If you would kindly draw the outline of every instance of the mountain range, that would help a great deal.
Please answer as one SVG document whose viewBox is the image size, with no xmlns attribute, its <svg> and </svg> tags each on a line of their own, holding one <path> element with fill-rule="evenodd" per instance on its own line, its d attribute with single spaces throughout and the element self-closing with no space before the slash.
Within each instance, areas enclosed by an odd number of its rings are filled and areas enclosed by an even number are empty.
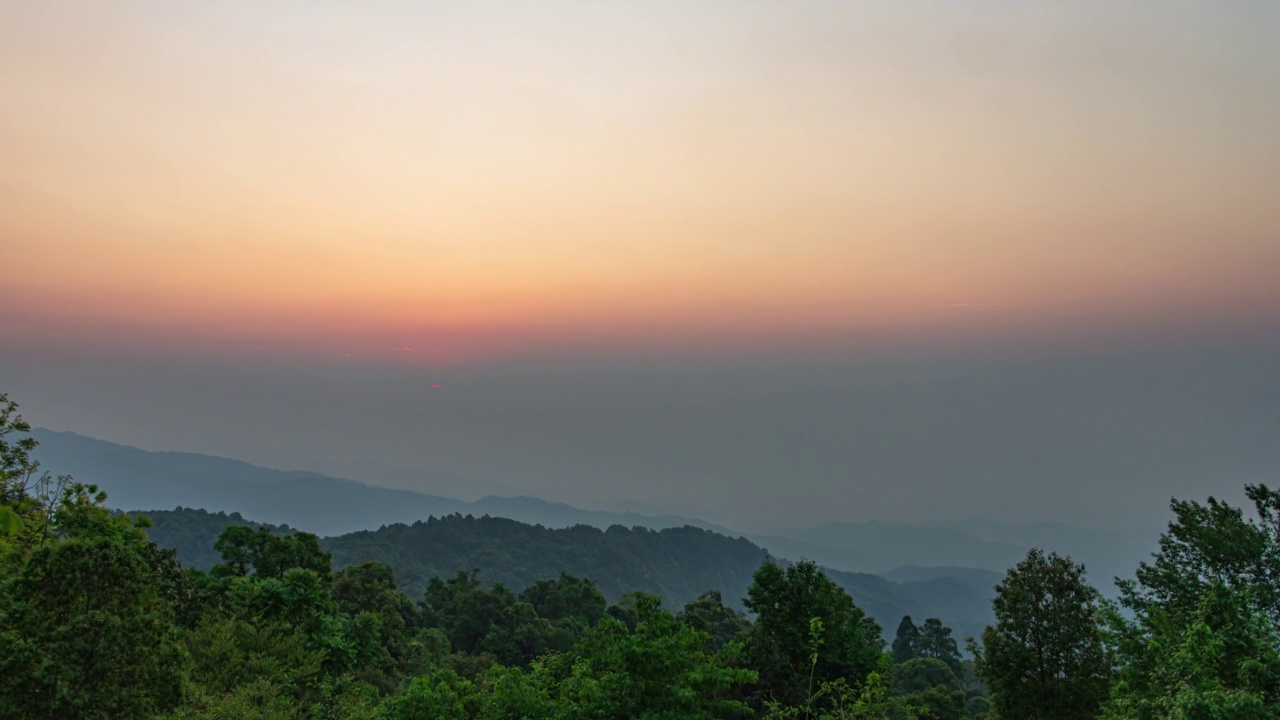
<svg viewBox="0 0 1280 720">
<path fill-rule="evenodd" d="M 1033 546 L 1068 556 L 1085 565 L 1089 578 L 1104 594 L 1113 595 L 1115 577 L 1131 577 L 1139 562 L 1150 557 L 1158 545 L 1157 534 L 1135 531 L 1079 528 L 1056 523 L 1004 524 L 987 519 L 907 525 L 875 522 L 830 524 L 763 535 L 749 535 L 750 539 L 782 557 L 803 557 L 833 568 L 882 574 L 892 578 L 894 570 L 907 566 L 939 566 L 1003 571 L 1019 562 Z"/>
<path fill-rule="evenodd" d="M 729 529 L 691 517 L 642 515 L 637 513 L 588 510 L 527 496 L 513 497 L 489 496 L 470 502 L 412 491 L 385 488 L 314 472 L 274 470 L 231 459 L 194 453 L 149 451 L 68 432 L 34 428 L 30 434 L 40 443 L 38 452 L 43 468 L 57 474 L 70 474 L 80 481 L 95 483 L 108 492 L 110 506 L 122 509 L 165 509 L 180 506 L 239 513 L 253 520 L 287 525 L 319 535 L 335 535 L 454 514 L 505 517 L 550 527 L 567 527 L 582 524 L 603 528 L 615 525 L 655 528 L 694 526 L 729 535 L 738 535 Z"/>
<path fill-rule="evenodd" d="M 755 565 L 765 556 L 816 561 L 871 614 L 893 627 L 902 614 L 945 619 L 961 634 L 979 632 L 990 616 L 990 599 L 1003 571 L 1021 559 L 1030 547 L 1041 547 L 1083 560 L 1099 588 L 1109 593 L 1111 576 L 1129 575 L 1154 547 L 1154 539 L 1144 534 L 1078 528 L 1050 523 L 1013 525 L 983 519 L 898 526 L 876 522 L 828 524 L 765 534 L 744 534 L 692 517 L 585 509 L 530 497 L 486 497 L 469 502 L 431 494 L 379 487 L 315 472 L 268 469 L 233 459 L 190 453 L 149 451 L 66 432 L 36 429 L 31 434 L 40 444 L 37 456 L 47 470 L 97 484 L 108 493 L 111 507 L 146 511 L 157 519 L 156 540 L 179 547 L 184 561 L 206 567 L 216 560 L 211 541 L 226 523 L 267 523 L 321 535 L 338 562 L 378 559 L 414 569 L 409 585 L 431 575 L 486 566 L 475 557 L 488 557 L 487 580 L 518 584 L 540 574 L 597 569 L 574 564 L 587 551 L 566 549 L 563 556 L 550 555 L 523 570 L 507 561 L 500 542 L 489 537 L 489 555 L 449 554 L 436 537 L 417 529 L 427 518 L 502 518 L 536 528 L 515 533 L 544 533 L 586 526 L 596 531 L 574 530 L 587 545 L 628 529 L 671 530 L 684 539 L 719 537 L 750 554 L 750 559 L 723 571 L 677 563 L 650 567 L 642 563 L 619 575 L 618 585 L 601 585 L 608 592 L 638 589 L 662 594 L 670 602 L 683 602 L 702 590 L 721 589 L 727 601 L 738 605 Z M 211 531 L 192 531 L 189 516 L 169 517 L 172 508 L 198 508 L 211 513 L 236 513 L 209 521 Z M 405 552 L 412 542 L 431 559 L 414 560 Z M 482 523 L 478 527 L 493 529 L 504 525 Z M 706 535 L 688 535 L 695 528 Z"/>
</svg>

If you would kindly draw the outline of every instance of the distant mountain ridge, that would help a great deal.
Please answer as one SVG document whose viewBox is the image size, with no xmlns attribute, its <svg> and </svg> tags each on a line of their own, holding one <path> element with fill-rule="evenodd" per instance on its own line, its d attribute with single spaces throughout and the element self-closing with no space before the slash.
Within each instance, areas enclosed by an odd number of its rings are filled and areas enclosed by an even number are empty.
<svg viewBox="0 0 1280 720">
<path fill-rule="evenodd" d="M 237 460 L 193 453 L 149 451 L 67 432 L 35 428 L 31 434 L 40 443 L 39 456 L 44 468 L 56 474 L 71 474 L 79 481 L 96 483 L 107 492 L 109 505 L 123 509 L 161 509 L 181 506 L 240 513 L 252 520 L 289 525 L 318 535 L 336 535 L 455 514 L 504 517 L 555 528 L 584 524 L 603 529 L 615 525 L 656 528 L 694 526 L 733 536 L 739 533 L 695 518 L 588 510 L 526 496 L 510 497 L 489 496 L 470 502 L 408 490 L 384 488 L 308 471 L 284 471 L 259 467 Z"/>
<path fill-rule="evenodd" d="M 1011 567 L 1024 557 L 1028 548 L 1008 543 L 977 538 L 955 529 L 867 522 L 863 523 L 844 522 L 828 524 L 812 528 L 792 530 L 773 536 L 752 536 L 753 540 L 766 545 L 787 556 L 803 556 L 825 565 L 842 568 L 852 568 L 869 572 L 884 572 L 898 567 L 922 564 L 922 558 L 928 558 L 927 565 L 1002 568 Z"/>
<path fill-rule="evenodd" d="M 1157 546 L 1158 534 L 1134 531 L 1079 528 L 1057 523 L 1009 524 L 980 519 L 915 525 L 904 525 L 875 522 L 844 522 L 786 531 L 772 535 L 749 535 L 750 539 L 784 557 L 804 557 L 830 567 L 888 575 L 899 568 L 919 566 L 978 569 L 1002 573 L 1024 558 L 1029 548 L 1036 547 L 1084 562 L 1091 581 L 1105 594 L 1114 594 L 1114 577 L 1130 577 L 1140 561 L 1148 559 Z"/>
<path fill-rule="evenodd" d="M 46 469 L 100 485 L 109 495 L 109 505 L 149 514 L 156 523 L 150 532 L 159 544 L 177 548 L 183 562 L 207 568 L 219 560 L 211 545 L 223 528 L 231 524 L 275 524 L 278 530 L 300 529 L 322 536 L 339 565 L 377 558 L 396 567 L 407 590 L 418 590 L 429 576 L 479 568 L 483 579 L 515 586 L 564 571 L 591 577 L 612 597 L 637 588 L 660 595 L 677 606 L 706 590 L 720 590 L 727 601 L 739 607 L 752 573 L 770 552 L 778 558 L 809 558 L 827 566 L 829 575 L 890 632 L 903 614 L 942 618 L 960 634 L 979 632 L 989 619 L 991 586 L 945 575 L 949 570 L 924 570 L 898 580 L 850 570 L 826 557 L 791 550 L 805 541 L 777 537 L 777 546 L 750 541 L 727 529 L 689 518 L 587 510 L 528 497 L 488 497 L 468 502 L 404 490 L 381 488 L 313 472 L 272 470 L 236 460 L 189 453 L 147 451 L 78 435 L 39 429 L 32 434 L 40 442 L 39 457 Z M 458 529 L 465 529 L 465 543 L 454 543 Z"/>
<path fill-rule="evenodd" d="M 583 509 L 530 497 L 485 497 L 472 502 L 407 490 L 385 488 L 314 472 L 274 470 L 231 459 L 190 453 L 148 451 L 65 432 L 35 429 L 32 434 L 41 444 L 38 455 L 46 469 L 100 484 L 108 493 L 111 506 L 129 509 L 161 509 L 181 506 L 240 513 L 250 520 L 284 524 L 325 537 L 454 514 L 503 517 L 559 529 L 581 524 L 603 529 L 613 526 L 661 528 L 695 526 L 735 538 L 742 533 L 692 517 Z M 843 522 L 745 537 L 779 557 L 810 560 L 843 572 L 887 574 L 898 568 L 915 566 L 973 568 L 1002 573 L 1024 557 L 1030 547 L 1042 547 L 1085 563 L 1092 580 L 1105 594 L 1114 592 L 1113 576 L 1127 577 L 1155 548 L 1155 533 L 1083 529 L 1055 523 L 1010 524 L 978 519 L 907 525 L 872 522 Z"/>
<path fill-rule="evenodd" d="M 936 566 L 904 566 L 878 574 L 882 577 L 894 582 L 925 582 L 941 578 L 955 578 L 972 586 L 986 591 L 991 589 L 1003 579 L 1003 573 L 985 569 L 977 568 Z"/>
</svg>

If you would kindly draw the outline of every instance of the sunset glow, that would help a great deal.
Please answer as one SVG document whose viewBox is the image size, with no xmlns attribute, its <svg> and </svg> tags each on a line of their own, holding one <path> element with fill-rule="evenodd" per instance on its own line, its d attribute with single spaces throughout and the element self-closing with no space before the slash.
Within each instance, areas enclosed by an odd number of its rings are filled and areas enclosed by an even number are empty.
<svg viewBox="0 0 1280 720">
<path fill-rule="evenodd" d="M 435 361 L 559 347 L 745 345 L 889 332 L 919 335 L 1064 322 L 1143 324 L 1176 315 L 1251 324 L 1280 313 L 1276 132 L 1278 57 L 1264 30 L 1213 6 L 1186 7 L 1154 33 L 1141 6 L 1033 17 L 1002 6 L 808 4 L 746 7 L 735 3 L 602 5 L 479 3 L 456 7 L 378 3 L 307 7 L 269 3 L 58 3 L 16 3 L 0 12 L 0 227 L 9 292 L 5 322 L 20 335 L 95 332 L 146 343 L 262 342 L 278 350 L 394 356 L 381 347 L 417 343 Z"/>
</svg>

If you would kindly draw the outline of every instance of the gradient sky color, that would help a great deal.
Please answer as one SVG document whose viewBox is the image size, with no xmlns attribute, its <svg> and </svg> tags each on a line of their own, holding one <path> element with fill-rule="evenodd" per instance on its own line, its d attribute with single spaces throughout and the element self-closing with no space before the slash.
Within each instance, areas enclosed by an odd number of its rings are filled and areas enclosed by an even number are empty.
<svg viewBox="0 0 1280 720">
<path fill-rule="evenodd" d="M 1252 347 L 1280 336 L 1280 9 L 1275 2 L 754 2 L 260 2 L 65 1 L 0 3 L 0 234 L 6 289 L 0 313 L 0 372 L 21 388 L 24 369 L 56 367 L 74 356 L 180 367 L 193 358 L 244 368 L 276 362 L 368 363 L 376 367 L 464 368 L 527 362 L 693 358 L 710 363 L 759 355 L 882 352 L 882 348 L 1071 346 L 1142 336 L 1194 349 L 1229 338 Z M 51 424 L 107 426 L 102 418 L 50 399 Z M 93 374 L 88 362 L 32 385 L 32 393 Z M 139 419 L 121 440 L 180 442 Z M 187 448 L 256 453 L 238 440 L 207 448 L 192 439 Z M 407 444 L 396 462 L 416 463 Z"/>
<path fill-rule="evenodd" d="M 667 327 L 787 328 L 936 327 L 974 315 L 1021 319 L 1059 314 L 1138 318 L 1170 308 L 1231 316 L 1279 310 L 1280 164 L 1279 14 L 1271 3 L 470 3 L 53 2 L 9 4 L 0 23 L 0 235 L 23 314 L 124 325 L 142 336 L 193 325 L 212 335 L 438 332 L 502 346 L 626 326 L 660 339 Z"/>
</svg>

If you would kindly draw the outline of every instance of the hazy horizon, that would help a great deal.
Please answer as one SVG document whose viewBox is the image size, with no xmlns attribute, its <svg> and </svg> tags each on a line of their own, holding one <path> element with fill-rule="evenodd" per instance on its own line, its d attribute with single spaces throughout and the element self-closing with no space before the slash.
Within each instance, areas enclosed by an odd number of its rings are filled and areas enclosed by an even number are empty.
<svg viewBox="0 0 1280 720">
<path fill-rule="evenodd" d="M 241 368 L 216 357 L 152 360 L 102 355 L 50 364 L 41 355 L 6 352 L 5 385 L 34 424 L 155 450 L 182 450 L 227 456 L 281 469 L 311 469 L 387 486 L 467 499 L 489 494 L 528 495 L 603 510 L 620 500 L 752 531 L 844 520 L 906 522 L 983 517 L 1009 522 L 1057 521 L 1089 527 L 1161 526 L 1169 498 L 1238 497 L 1245 482 L 1272 482 L 1279 452 L 1275 446 L 1278 344 L 1263 338 L 1224 344 L 1159 342 L 1081 351 L 903 350 L 859 357 L 847 350 L 793 357 L 648 359 L 644 361 L 554 360 L 427 369 L 414 365 L 303 362 L 295 358 Z"/>
<path fill-rule="evenodd" d="M 152 449 L 196 451 L 458 497 L 521 493 L 591 508 L 629 502 L 745 528 L 978 517 L 1116 527 L 1163 524 L 1169 497 L 1238 496 L 1245 482 L 1275 482 L 1280 456 L 1280 106 L 1280 5 L 1252 2 L 1084 3 L 625 3 L 175 3 L 66 1 L 0 7 L 0 239 L 7 277 L 0 312 L 0 382 L 33 424 Z"/>
</svg>

